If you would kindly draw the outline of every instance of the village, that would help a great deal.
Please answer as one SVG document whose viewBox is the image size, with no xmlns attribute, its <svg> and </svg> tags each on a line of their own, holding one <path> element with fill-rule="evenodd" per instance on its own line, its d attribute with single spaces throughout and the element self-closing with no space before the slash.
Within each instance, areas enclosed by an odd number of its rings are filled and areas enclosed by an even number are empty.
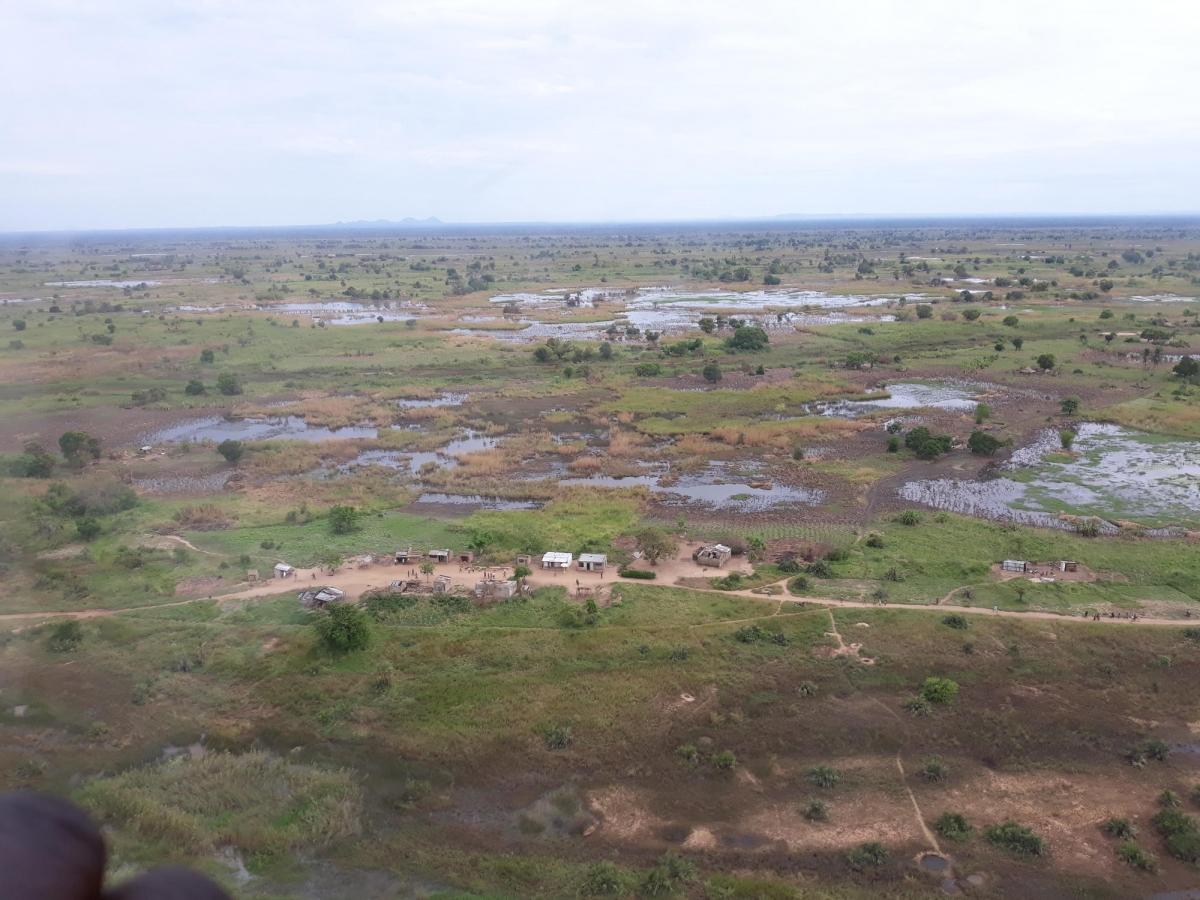
<svg viewBox="0 0 1200 900">
<path fill-rule="evenodd" d="M 634 553 L 636 567 L 619 568 L 611 565 L 607 554 L 548 551 L 540 556 L 517 555 L 511 565 L 482 565 L 471 550 L 403 548 L 392 554 L 361 554 L 335 567 L 321 566 L 298 568 L 280 560 L 264 580 L 258 570 L 247 570 L 244 588 L 225 598 L 266 596 L 279 593 L 281 585 L 290 581 L 304 586 L 297 594 L 302 607 L 319 610 L 332 603 L 354 601 L 374 592 L 411 595 L 449 595 L 469 597 L 479 606 L 510 599 L 541 587 L 562 587 L 574 598 L 605 600 L 612 583 L 622 581 L 660 580 L 670 585 L 682 579 L 704 579 L 715 569 L 750 575 L 752 566 L 732 564 L 734 549 L 718 542 L 682 547 L 675 558 L 657 561 L 651 569 L 644 566 L 640 554 Z"/>
</svg>

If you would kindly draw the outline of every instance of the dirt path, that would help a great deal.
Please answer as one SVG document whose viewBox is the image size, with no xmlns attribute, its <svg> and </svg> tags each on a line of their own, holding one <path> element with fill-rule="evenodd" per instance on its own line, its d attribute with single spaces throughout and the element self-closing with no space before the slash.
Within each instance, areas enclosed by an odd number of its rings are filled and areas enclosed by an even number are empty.
<svg viewBox="0 0 1200 900">
<path fill-rule="evenodd" d="M 325 584 L 334 584 L 344 591 L 348 599 L 355 600 L 368 591 L 387 586 L 392 579 L 405 576 L 408 566 L 376 565 L 365 568 L 347 568 L 331 574 L 318 568 L 296 570 L 296 576 L 285 579 L 268 579 L 239 591 L 207 597 L 197 597 L 127 608 L 94 608 L 79 610 L 0 613 L 0 622 L 60 618 L 90 619 L 123 613 L 175 607 L 197 602 L 213 601 L 220 604 L 269 597 Z M 733 596 L 776 604 L 775 617 L 788 605 L 809 604 L 829 608 L 831 618 L 833 608 L 904 610 L 994 616 L 1005 618 L 1059 622 L 1079 621 L 1082 617 L 1045 611 L 993 610 L 944 603 L 955 591 L 930 603 L 903 603 L 882 607 L 873 601 L 772 595 L 761 593 L 766 588 L 786 589 L 787 578 L 772 584 L 753 589 L 722 591 L 711 588 L 687 588 L 696 591 L 724 596 Z M 616 584 L 647 584 L 643 582 L 573 571 L 558 572 L 537 570 L 527 580 L 532 587 L 560 586 L 569 592 L 576 587 L 598 591 Z M 1136 622 L 1130 619 L 1083 620 L 1098 625 L 1179 627 L 1191 624 L 1193 620 L 1139 616 Z M 456 584 L 471 584 L 480 577 L 480 571 L 449 563 L 435 567 L 435 574 L 449 575 Z M 660 573 L 674 572 L 677 577 L 712 576 L 713 571 L 681 561 L 657 567 Z M 512 570 L 497 566 L 491 570 L 498 577 L 506 577 Z M 841 648 L 846 646 L 834 624 L 834 632 Z M 727 620 L 724 624 L 755 620 Z"/>
</svg>

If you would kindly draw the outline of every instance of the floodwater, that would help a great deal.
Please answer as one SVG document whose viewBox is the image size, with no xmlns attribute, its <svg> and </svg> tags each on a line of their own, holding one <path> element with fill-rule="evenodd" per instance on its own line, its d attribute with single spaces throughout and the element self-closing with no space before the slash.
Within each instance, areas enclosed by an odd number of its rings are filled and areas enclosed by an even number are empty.
<svg viewBox="0 0 1200 900">
<path fill-rule="evenodd" d="M 909 482 L 900 489 L 901 498 L 965 514 L 1043 525 L 1060 525 L 1057 514 L 1064 513 L 1113 520 L 1129 520 L 1152 526 L 1200 522 L 1200 442 L 1151 434 L 1113 425 L 1088 423 L 1079 426 L 1072 454 L 1062 454 L 1056 432 L 1046 431 L 1034 443 L 1015 452 L 1001 477 L 983 481 L 945 479 Z"/>
<path fill-rule="evenodd" d="M 94 280 L 82 280 L 68 281 L 46 282 L 44 286 L 73 288 L 78 287 L 105 287 L 120 288 L 146 286 L 160 286 L 163 282 L 159 281 L 142 279 L 136 280 L 119 280 L 98 279 Z"/>
<path fill-rule="evenodd" d="M 885 398 L 849 401 L 836 401 L 820 405 L 821 415 L 845 418 L 856 418 L 881 410 L 935 408 L 956 411 L 973 411 L 977 403 L 977 394 L 965 386 L 957 386 L 950 384 L 894 383 L 883 386 L 890 396 Z"/>
<path fill-rule="evenodd" d="M 718 290 L 692 290 L 666 287 L 662 288 L 640 288 L 628 305 L 633 308 L 652 307 L 657 304 L 706 309 L 715 308 L 764 311 L 773 308 L 801 307 L 830 308 L 882 305 L 900 298 L 845 294 L 832 294 L 822 291 L 786 289 L 762 289 L 746 291 Z"/>
<path fill-rule="evenodd" d="M 453 468 L 459 464 L 456 457 L 460 455 L 495 448 L 499 439 L 474 432 L 467 432 L 466 436 L 449 442 L 437 450 L 408 452 L 395 450 L 365 450 L 353 460 L 338 467 L 340 471 L 345 472 L 357 466 L 374 465 L 400 470 L 407 468 L 412 475 L 417 475 L 424 466 L 431 463 L 441 468 Z"/>
<path fill-rule="evenodd" d="M 233 419 L 214 416 L 191 419 L 141 437 L 141 442 L 149 444 L 197 442 L 209 441 L 218 443 L 228 439 L 244 441 L 293 440 L 316 442 L 335 439 L 362 438 L 375 438 L 379 429 L 369 425 L 350 426 L 339 428 L 309 425 L 303 417 L 290 415 L 276 417 Z"/>
<path fill-rule="evenodd" d="M 758 477 L 755 467 L 740 467 L 724 462 L 710 462 L 703 471 L 696 473 L 682 473 L 674 483 L 663 485 L 659 483 L 666 471 L 620 478 L 600 475 L 563 479 L 560 483 L 565 486 L 580 485 L 613 488 L 645 487 L 657 495 L 664 504 L 672 506 L 698 506 L 747 512 L 761 511 L 781 506 L 818 506 L 824 499 L 824 492 L 808 488 L 779 484 Z"/>
<path fill-rule="evenodd" d="M 469 507 L 475 509 L 506 510 L 516 510 L 539 509 L 542 504 L 536 501 L 518 500 L 511 500 L 494 496 L 449 494 L 437 492 L 427 492 L 421 494 L 415 502 L 419 504 L 451 505 Z"/>
<path fill-rule="evenodd" d="M 416 318 L 429 310 L 425 304 L 394 301 L 383 301 L 378 304 L 346 301 L 320 301 L 316 302 L 296 302 L 263 306 L 259 308 L 272 312 L 308 315 L 332 325 L 355 325 L 381 321 L 405 321 Z"/>
<path fill-rule="evenodd" d="M 396 406 L 409 409 L 439 407 L 450 407 L 461 406 L 470 396 L 466 393 L 458 393 L 448 392 L 433 398 L 419 399 L 399 399 L 394 402 Z"/>
</svg>

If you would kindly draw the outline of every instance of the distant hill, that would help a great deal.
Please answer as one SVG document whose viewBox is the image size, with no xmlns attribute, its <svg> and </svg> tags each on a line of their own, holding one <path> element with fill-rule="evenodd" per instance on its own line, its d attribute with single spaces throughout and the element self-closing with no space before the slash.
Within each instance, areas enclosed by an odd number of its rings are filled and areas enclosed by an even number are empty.
<svg viewBox="0 0 1200 900">
<path fill-rule="evenodd" d="M 353 228 L 357 229 L 372 228 L 388 229 L 392 228 L 440 226 L 444 223 L 436 217 L 432 216 L 424 219 L 419 219 L 412 217 L 406 217 L 400 220 L 377 219 L 371 220 L 340 221 L 328 226 L 335 228 Z"/>
</svg>

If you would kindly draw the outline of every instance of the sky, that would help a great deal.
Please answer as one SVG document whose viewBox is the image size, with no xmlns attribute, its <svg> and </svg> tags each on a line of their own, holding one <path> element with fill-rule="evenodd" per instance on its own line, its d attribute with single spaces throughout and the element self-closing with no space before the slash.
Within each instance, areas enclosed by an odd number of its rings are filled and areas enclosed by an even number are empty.
<svg viewBox="0 0 1200 900">
<path fill-rule="evenodd" d="M 1200 5 L 1179 0 L 1048 0 L 989 3 L 931 0 L 684 0 L 422 0 L 416 3 L 369 0 L 0 0 L 0 230 L 303 224 L 435 216 L 447 222 L 674 220 L 802 215 L 956 215 L 1160 213 L 1200 211 Z"/>
</svg>

